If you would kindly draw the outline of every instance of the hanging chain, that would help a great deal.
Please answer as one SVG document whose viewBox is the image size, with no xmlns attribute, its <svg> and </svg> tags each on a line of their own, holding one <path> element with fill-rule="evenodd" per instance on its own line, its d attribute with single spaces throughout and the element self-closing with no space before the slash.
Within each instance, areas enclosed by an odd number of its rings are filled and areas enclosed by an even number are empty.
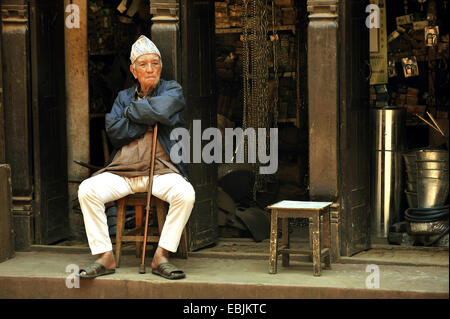
<svg viewBox="0 0 450 319">
<path fill-rule="evenodd" d="M 269 44 L 267 40 L 268 23 L 267 16 L 267 0 L 243 0 L 242 22 L 243 26 L 243 87 L 243 129 L 254 128 L 256 132 L 256 140 L 251 142 L 258 143 L 258 128 L 262 128 L 266 129 L 266 150 L 268 149 L 270 138 L 269 129 L 272 124 L 268 98 L 268 81 L 269 77 L 268 62 Z M 253 192 L 253 198 L 256 199 L 256 192 L 264 189 L 266 185 L 267 176 L 259 174 L 260 163 L 256 162 L 253 166 L 255 177 L 255 182 Z M 251 33 L 249 36 L 248 23 L 248 6 L 250 5 L 251 10 L 250 17 Z M 248 141 L 246 138 L 245 145 L 245 154 L 248 155 Z"/>
<path fill-rule="evenodd" d="M 253 43 L 252 60 L 254 67 L 252 71 L 253 92 L 254 116 L 255 128 L 265 128 L 266 137 L 268 137 L 269 119 L 268 86 L 269 71 L 268 68 L 268 53 L 267 28 L 268 24 L 267 17 L 267 0 L 254 0 L 254 34 Z M 254 165 L 255 173 L 255 181 L 253 193 L 255 200 L 257 192 L 265 190 L 267 176 L 259 174 L 260 163 L 258 162 Z M 263 146 L 259 145 L 259 129 L 256 133 L 256 140 L 258 149 Z M 267 150 L 267 138 L 265 144 Z"/>
<path fill-rule="evenodd" d="M 243 128 L 244 130 L 248 128 L 248 116 L 247 118 L 248 110 L 249 86 L 249 57 L 248 34 L 248 18 L 247 20 L 248 12 L 248 0 L 243 0 L 242 20 L 243 30 L 243 55 L 242 53 L 243 61 Z M 245 161 L 247 161 L 248 147 L 248 142 L 247 137 L 245 137 L 244 144 L 244 151 Z"/>
<path fill-rule="evenodd" d="M 278 119 L 278 90 L 279 86 L 278 69 L 278 61 L 277 52 L 278 42 L 279 38 L 275 27 L 275 14 L 276 14 L 274 1 L 272 1 L 272 39 L 271 37 L 272 42 L 273 58 L 273 63 L 275 83 L 274 93 L 273 114 L 273 123 L 274 127 L 277 127 Z"/>
</svg>

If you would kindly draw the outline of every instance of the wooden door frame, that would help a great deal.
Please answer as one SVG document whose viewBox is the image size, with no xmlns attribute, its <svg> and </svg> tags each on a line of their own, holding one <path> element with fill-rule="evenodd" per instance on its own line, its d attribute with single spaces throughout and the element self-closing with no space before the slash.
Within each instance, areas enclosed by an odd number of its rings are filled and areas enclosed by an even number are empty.
<svg viewBox="0 0 450 319">
<path fill-rule="evenodd" d="M 2 72 L 3 74 L 2 51 L 2 42 L 0 39 L 0 164 L 5 163 L 6 159 L 5 152 L 5 142 L 4 115 L 3 94 L 3 79 Z M 0 13 L 0 34 L 2 34 L 2 17 Z"/>
<path fill-rule="evenodd" d="M 69 202 L 68 189 L 67 148 L 67 126 L 66 105 L 65 92 L 59 92 L 60 102 L 56 98 L 56 103 L 61 102 L 60 106 L 64 107 L 63 115 L 61 120 L 65 121 L 62 143 L 62 148 L 57 150 L 57 152 L 65 152 L 64 157 L 63 168 L 60 172 L 64 174 L 65 182 L 65 190 L 60 190 L 66 199 L 66 205 L 63 209 L 67 210 L 61 214 L 67 214 L 62 224 L 58 224 L 63 231 L 60 231 L 52 237 L 51 232 L 47 231 L 48 224 L 49 202 L 44 192 L 51 190 L 45 184 L 44 167 L 49 164 L 42 161 L 41 154 L 43 150 L 41 138 L 41 127 L 42 121 L 40 113 L 42 109 L 41 102 L 42 95 L 39 91 L 39 75 L 38 28 L 39 12 L 36 11 L 39 4 L 39 0 L 29 0 L 30 12 L 30 17 L 29 21 L 30 27 L 30 58 L 31 98 L 33 137 L 33 154 L 34 170 L 33 174 L 34 180 L 34 195 L 33 206 L 35 230 L 34 239 L 36 244 L 48 244 L 57 240 L 61 240 L 61 233 L 67 233 L 67 238 L 70 237 Z M 65 27 L 64 22 L 64 1 L 60 0 L 61 2 L 56 3 L 49 1 L 52 5 L 59 6 L 60 11 L 58 13 L 62 15 L 59 21 L 62 22 L 61 28 Z M 60 49 L 63 53 L 62 60 L 65 64 L 65 45 L 62 41 Z M 64 40 L 64 29 L 59 29 L 60 34 Z M 64 88 L 66 88 L 64 75 L 63 73 Z M 62 72 L 66 71 L 63 65 Z"/>
<path fill-rule="evenodd" d="M 0 1 L 2 27 L 1 31 L 2 67 L 2 101 L 3 135 L 0 139 L 3 154 L 1 159 L 11 166 L 11 173 L 13 197 L 13 208 L 12 213 L 14 229 L 16 233 L 15 250 L 28 249 L 34 240 L 33 227 L 33 177 L 31 111 L 30 85 L 29 76 L 29 13 L 28 1 L 21 0 Z"/>
<path fill-rule="evenodd" d="M 163 57 L 164 66 L 161 77 L 168 79 L 174 79 L 182 85 L 186 103 L 186 128 L 191 131 L 192 121 L 194 111 L 193 106 L 195 103 L 189 79 L 188 69 L 189 57 L 188 46 L 186 46 L 188 33 L 186 29 L 188 17 L 188 11 L 193 2 L 190 0 L 152 0 L 150 3 L 150 12 L 152 15 L 151 36 L 152 40 L 156 43 Z M 187 224 L 188 250 L 197 250 L 205 245 L 199 242 L 205 242 L 214 237 L 214 233 L 218 233 L 218 225 L 216 225 L 217 229 L 210 232 L 203 236 L 199 236 L 191 217 Z M 211 200 L 211 210 L 216 211 L 216 201 L 214 197 Z M 196 189 L 196 198 L 199 199 L 202 194 L 202 190 Z M 196 210 L 201 203 L 197 200 L 192 213 L 195 214 Z M 188 169 L 190 174 L 193 169 L 193 165 L 201 165 L 199 164 L 188 164 Z M 213 184 L 217 185 L 217 180 L 213 179 Z M 195 237 L 195 236 L 205 238 L 205 241 Z M 211 6 L 213 11 L 215 6 Z M 214 19 L 214 11 L 212 16 Z M 214 43 L 209 44 L 214 46 Z"/>
<path fill-rule="evenodd" d="M 346 16 L 343 11 L 346 0 L 308 0 L 307 4 L 310 21 L 308 25 L 308 102 L 309 124 L 309 183 L 311 200 L 334 201 L 331 209 L 332 239 L 332 254 L 333 260 L 341 255 L 347 256 L 351 254 L 350 246 L 352 239 L 345 235 L 352 226 L 350 218 L 350 209 L 346 205 L 342 188 L 346 178 L 342 173 L 343 160 L 341 150 L 342 142 L 340 134 L 344 123 L 341 117 L 343 108 L 346 108 L 347 99 L 342 95 L 344 66 L 343 60 L 346 38 L 342 36 Z"/>
<path fill-rule="evenodd" d="M 307 65 L 308 71 L 308 107 L 309 153 L 309 194 L 311 200 L 322 201 L 332 201 L 331 214 L 331 230 L 332 242 L 331 253 L 333 261 L 341 255 L 340 242 L 340 218 L 341 214 L 339 192 L 339 158 L 338 154 L 339 142 L 339 67 L 338 22 L 339 18 L 338 11 L 338 0 L 323 1 L 315 0 L 308 0 L 307 9 L 309 13 Z"/>
</svg>

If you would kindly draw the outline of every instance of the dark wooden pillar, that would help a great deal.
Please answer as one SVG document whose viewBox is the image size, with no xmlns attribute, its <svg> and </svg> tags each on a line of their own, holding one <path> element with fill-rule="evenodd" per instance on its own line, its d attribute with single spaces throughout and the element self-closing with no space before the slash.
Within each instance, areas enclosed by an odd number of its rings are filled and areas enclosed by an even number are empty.
<svg viewBox="0 0 450 319">
<path fill-rule="evenodd" d="M 367 235 L 369 209 L 369 165 L 370 159 L 367 152 L 369 142 L 367 138 L 369 109 L 367 105 L 368 86 L 364 77 L 364 62 L 368 53 L 368 29 L 364 26 L 366 0 L 308 0 L 309 23 L 308 28 L 308 89 L 309 103 L 310 197 L 314 200 L 334 201 L 331 212 L 332 222 L 332 251 L 336 257 L 337 253 L 348 256 L 368 248 L 370 239 Z"/>
<path fill-rule="evenodd" d="M 180 36 L 179 17 L 180 13 L 178 0 L 152 0 L 150 3 L 150 12 L 153 16 L 151 30 L 151 36 L 152 40 L 157 46 L 161 53 L 162 57 L 163 66 L 161 78 L 168 80 L 175 80 L 181 83 L 181 62 L 180 55 L 181 51 L 180 44 Z"/>
<path fill-rule="evenodd" d="M 309 137 L 310 165 L 309 169 L 310 183 L 310 195 L 312 199 L 336 200 L 338 196 L 338 127 L 339 113 L 338 100 L 339 96 L 338 87 L 338 29 L 337 20 L 338 16 L 336 0 L 325 1 L 315 0 L 308 0 L 308 8 L 310 21 L 308 27 L 308 85 L 309 107 Z"/>
<path fill-rule="evenodd" d="M 2 54 L 3 110 L 4 132 L 4 161 L 11 166 L 11 172 L 13 203 L 13 223 L 16 234 L 15 249 L 20 250 L 25 249 L 33 242 L 34 234 L 32 199 L 33 186 L 32 181 L 32 154 L 30 92 L 29 73 L 29 32 L 28 5 L 26 0 L 3 0 L 0 5 L 0 10 L 2 27 L 1 42 Z"/>
<path fill-rule="evenodd" d="M 331 249 L 333 261 L 340 255 L 339 230 L 340 221 L 339 211 L 338 142 L 339 110 L 338 59 L 338 5 L 337 0 L 326 1 L 314 0 L 308 0 L 307 5 L 309 14 L 308 35 L 308 72 L 309 156 L 309 173 L 310 199 L 315 200 L 334 201 L 331 210 L 331 231 L 332 241 Z"/>
<path fill-rule="evenodd" d="M 3 69 L 2 64 L 2 42 L 0 39 L 0 164 L 5 162 L 5 140 L 4 119 L 4 115 L 3 94 L 2 70 Z M 0 13 L 0 34 L 2 34 L 2 17 Z"/>
<path fill-rule="evenodd" d="M 31 154 L 30 131 L 30 105 L 28 67 L 28 41 L 29 37 L 28 30 L 28 6 L 25 0 L 21 1 L 2 1 L 1 7 L 2 23 L 2 34 L 1 39 L 2 43 L 3 73 L 3 92 L 5 135 L 5 154 L 6 162 L 11 164 L 12 174 L 13 196 L 29 196 L 32 190 L 31 177 Z"/>
<path fill-rule="evenodd" d="M 151 30 L 151 37 L 161 52 L 163 65 L 162 78 L 168 80 L 175 80 L 181 84 L 186 101 L 186 128 L 192 131 L 193 120 L 201 120 L 202 129 L 209 127 L 216 126 L 216 113 L 214 83 L 215 71 L 214 38 L 214 1 L 174 0 L 150 0 L 150 12 L 153 16 Z M 188 163 L 189 179 L 196 192 L 196 201 L 188 223 L 188 240 L 189 250 L 196 250 L 214 243 L 218 236 L 216 196 L 215 192 L 217 185 L 217 166 L 203 163 Z"/>
</svg>

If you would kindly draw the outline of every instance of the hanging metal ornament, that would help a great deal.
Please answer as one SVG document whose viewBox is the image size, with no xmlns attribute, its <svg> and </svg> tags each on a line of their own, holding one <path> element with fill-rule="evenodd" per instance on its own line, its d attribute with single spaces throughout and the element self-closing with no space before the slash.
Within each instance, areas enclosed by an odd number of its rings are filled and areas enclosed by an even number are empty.
<svg viewBox="0 0 450 319">
<path fill-rule="evenodd" d="M 435 27 L 425 27 L 425 42 L 426 46 L 430 46 L 431 47 L 436 46 L 438 45 L 439 31 L 439 27 L 437 26 L 433 26 Z"/>
<path fill-rule="evenodd" d="M 404 0 L 404 5 L 405 15 L 409 14 L 408 13 L 408 0 Z"/>
<path fill-rule="evenodd" d="M 389 58 L 388 61 L 388 74 L 389 78 L 397 76 L 396 66 L 395 61 L 393 58 Z"/>
<path fill-rule="evenodd" d="M 419 70 L 417 60 L 415 56 L 410 56 L 412 57 L 408 57 L 402 58 L 402 65 L 404 73 L 404 77 L 406 78 L 416 76 L 420 75 L 419 74 Z"/>
</svg>

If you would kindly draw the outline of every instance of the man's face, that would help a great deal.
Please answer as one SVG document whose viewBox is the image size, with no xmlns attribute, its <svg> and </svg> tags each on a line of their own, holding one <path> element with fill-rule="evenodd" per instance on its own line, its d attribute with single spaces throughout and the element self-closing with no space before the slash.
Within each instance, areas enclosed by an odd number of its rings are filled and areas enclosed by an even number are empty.
<svg viewBox="0 0 450 319">
<path fill-rule="evenodd" d="M 135 78 L 140 82 L 141 88 L 145 90 L 155 88 L 159 81 L 161 73 L 162 68 L 160 58 L 157 54 L 146 54 L 141 56 L 136 59 L 135 63 L 130 66 L 130 70 Z"/>
</svg>

